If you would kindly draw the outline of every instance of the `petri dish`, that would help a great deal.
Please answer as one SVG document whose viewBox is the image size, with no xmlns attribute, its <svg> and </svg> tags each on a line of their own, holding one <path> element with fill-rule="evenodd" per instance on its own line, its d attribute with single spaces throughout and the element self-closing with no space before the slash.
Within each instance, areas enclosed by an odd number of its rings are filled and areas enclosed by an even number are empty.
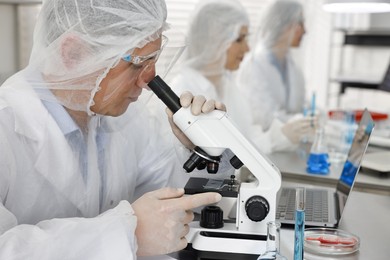
<svg viewBox="0 0 390 260">
<path fill-rule="evenodd" d="M 359 250 L 360 245 L 360 241 L 359 237 L 348 232 L 339 229 L 325 228 L 309 228 L 305 229 L 304 240 L 304 250 L 313 254 L 328 255 L 344 255 L 351 254 Z"/>
</svg>

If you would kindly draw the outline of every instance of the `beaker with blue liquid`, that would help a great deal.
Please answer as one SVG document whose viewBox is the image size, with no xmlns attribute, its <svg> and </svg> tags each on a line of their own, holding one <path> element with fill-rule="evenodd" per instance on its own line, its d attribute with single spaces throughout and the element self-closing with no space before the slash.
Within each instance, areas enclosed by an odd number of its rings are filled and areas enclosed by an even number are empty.
<svg viewBox="0 0 390 260">
<path fill-rule="evenodd" d="M 315 138 L 311 148 L 310 151 L 309 157 L 307 161 L 307 169 L 306 169 L 308 173 L 319 174 L 328 174 L 329 172 L 329 166 L 330 166 L 328 153 L 327 144 L 325 137 L 323 128 L 318 128 L 316 132 Z"/>
</svg>

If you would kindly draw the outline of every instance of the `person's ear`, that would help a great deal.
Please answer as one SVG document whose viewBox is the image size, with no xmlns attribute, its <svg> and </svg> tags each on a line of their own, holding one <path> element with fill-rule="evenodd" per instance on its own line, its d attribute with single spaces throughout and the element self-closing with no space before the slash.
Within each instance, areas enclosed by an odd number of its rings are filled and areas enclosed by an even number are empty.
<svg viewBox="0 0 390 260">
<path fill-rule="evenodd" d="M 83 41 L 76 35 L 67 35 L 62 39 L 61 46 L 61 56 L 63 63 L 64 64 L 66 68 L 70 70 L 75 68 L 82 62 L 86 55 L 87 57 L 88 49 L 84 41 Z"/>
</svg>

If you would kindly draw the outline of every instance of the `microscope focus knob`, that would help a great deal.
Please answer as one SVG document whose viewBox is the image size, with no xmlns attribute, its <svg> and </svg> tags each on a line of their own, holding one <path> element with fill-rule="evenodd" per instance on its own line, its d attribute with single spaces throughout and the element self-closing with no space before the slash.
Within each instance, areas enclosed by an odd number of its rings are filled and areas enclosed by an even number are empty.
<svg viewBox="0 0 390 260">
<path fill-rule="evenodd" d="M 207 206 L 202 209 L 201 213 L 200 226 L 206 228 L 214 229 L 221 228 L 224 226 L 223 219 L 223 212 L 221 208 L 217 206 Z"/>
<path fill-rule="evenodd" d="M 245 208 L 248 218 L 253 221 L 257 222 L 261 221 L 267 217 L 269 210 L 269 204 L 267 200 L 263 197 L 261 196 L 252 196 L 252 197 L 248 199 L 245 205 Z"/>
</svg>

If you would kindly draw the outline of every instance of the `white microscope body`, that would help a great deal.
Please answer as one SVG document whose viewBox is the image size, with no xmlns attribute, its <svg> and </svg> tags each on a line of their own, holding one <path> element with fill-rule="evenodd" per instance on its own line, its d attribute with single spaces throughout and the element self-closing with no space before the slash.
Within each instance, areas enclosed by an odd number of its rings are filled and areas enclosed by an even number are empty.
<svg viewBox="0 0 390 260">
<path fill-rule="evenodd" d="M 215 110 L 210 113 L 195 116 L 191 113 L 190 108 L 180 108 L 176 107 L 173 117 L 174 122 L 193 143 L 212 156 L 218 156 L 222 154 L 225 149 L 230 149 L 249 170 L 255 178 L 250 182 L 241 182 L 238 191 L 238 195 L 236 199 L 236 210 L 235 223 L 224 223 L 224 227 L 217 229 L 208 229 L 200 227 L 198 221 L 194 221 L 191 225 L 191 230 L 187 237 L 193 248 L 200 251 L 215 251 L 237 253 L 256 254 L 260 254 L 265 251 L 265 243 L 267 232 L 267 222 L 271 221 L 275 221 L 276 209 L 276 201 L 277 193 L 281 185 L 281 176 L 279 171 L 270 161 L 263 157 L 260 153 L 244 136 L 237 128 L 224 111 Z M 259 221 L 252 221 L 251 213 L 257 214 L 259 210 L 265 210 L 265 218 Z M 205 236 L 204 232 L 217 235 Z M 262 241 L 252 237 L 257 237 L 263 237 Z M 253 238 L 246 240 L 245 236 Z M 159 97 L 163 100 L 158 93 L 156 93 Z M 151 87 L 154 92 L 156 91 Z"/>
</svg>

